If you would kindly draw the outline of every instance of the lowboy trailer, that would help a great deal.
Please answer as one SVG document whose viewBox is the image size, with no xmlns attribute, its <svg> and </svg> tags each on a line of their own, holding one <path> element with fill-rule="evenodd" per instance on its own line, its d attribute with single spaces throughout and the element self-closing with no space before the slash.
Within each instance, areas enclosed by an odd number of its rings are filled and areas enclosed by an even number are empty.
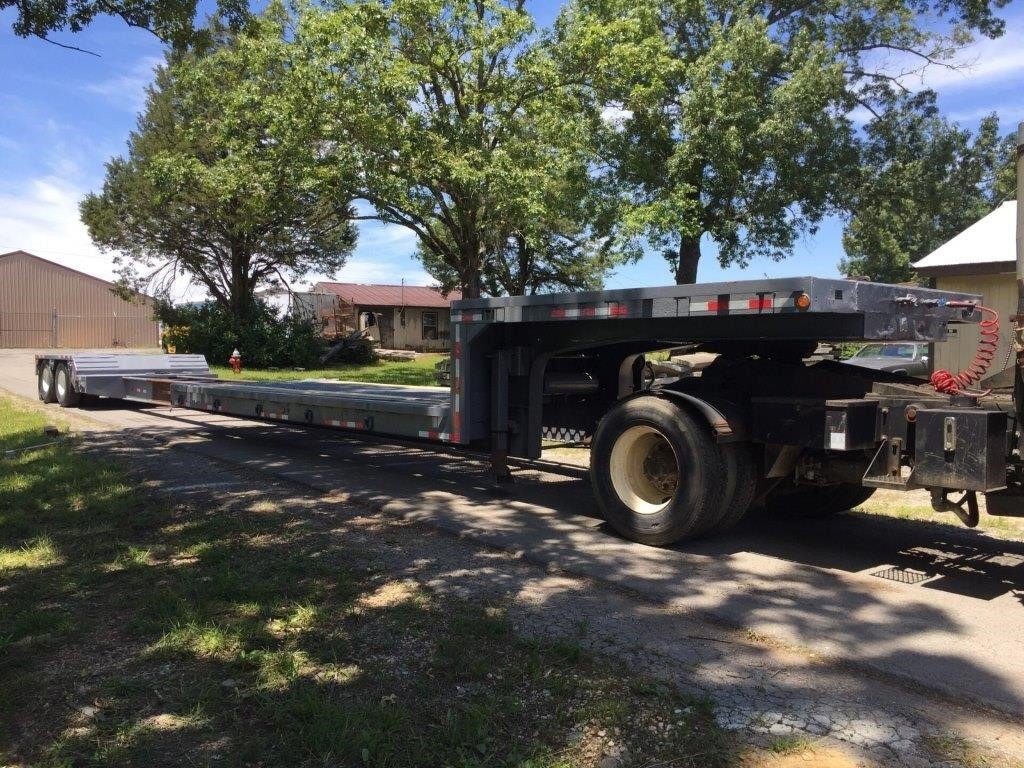
<svg viewBox="0 0 1024 768">
<path fill-rule="evenodd" d="M 1023 515 L 1020 413 L 1013 399 L 952 385 L 941 391 L 916 379 L 827 361 L 805 362 L 818 342 L 887 341 L 944 342 L 949 324 L 982 322 L 981 296 L 866 282 L 808 277 L 520 297 L 463 300 L 452 303 L 451 383 L 449 389 L 306 381 L 233 382 L 211 376 L 205 360 L 196 355 L 44 354 L 36 357 L 40 399 L 72 407 L 88 397 L 116 398 L 264 420 L 415 439 L 488 453 L 498 478 L 508 478 L 508 458 L 538 459 L 545 437 L 591 440 L 590 476 L 599 510 L 615 531 L 637 542 L 659 545 L 726 530 L 752 509 L 766 507 L 823 515 L 851 508 L 879 489 L 930 489 L 934 508 L 956 514 L 969 526 L 979 522 L 978 492 L 987 495 L 987 514 Z M 675 347 L 718 354 L 714 362 L 697 375 L 662 380 L 648 375 L 645 353 Z"/>
</svg>

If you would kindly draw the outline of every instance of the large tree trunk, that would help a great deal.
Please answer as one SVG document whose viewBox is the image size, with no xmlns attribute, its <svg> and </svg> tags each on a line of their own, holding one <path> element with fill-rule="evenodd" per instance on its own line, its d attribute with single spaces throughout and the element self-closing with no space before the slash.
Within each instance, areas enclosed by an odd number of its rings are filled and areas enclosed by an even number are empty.
<svg viewBox="0 0 1024 768">
<path fill-rule="evenodd" d="M 479 268 L 475 268 L 469 266 L 462 272 L 460 289 L 463 298 L 479 298 L 482 292 L 481 288 L 482 278 Z"/>
<path fill-rule="evenodd" d="M 229 311 L 236 322 L 243 322 L 251 312 L 253 301 L 253 290 L 248 269 L 249 261 L 249 254 L 235 250 L 232 254 L 232 267 L 230 291 L 229 297 L 230 301 Z"/>
<path fill-rule="evenodd" d="M 482 267 L 483 245 L 479 244 L 474 250 L 464 249 L 461 260 L 462 269 L 459 270 L 463 298 L 480 298 L 482 291 Z"/>
<path fill-rule="evenodd" d="M 675 279 L 677 284 L 692 284 L 697 282 L 697 269 L 701 254 L 700 247 L 700 237 L 692 238 L 682 237 L 678 251 L 678 258 Z"/>
</svg>

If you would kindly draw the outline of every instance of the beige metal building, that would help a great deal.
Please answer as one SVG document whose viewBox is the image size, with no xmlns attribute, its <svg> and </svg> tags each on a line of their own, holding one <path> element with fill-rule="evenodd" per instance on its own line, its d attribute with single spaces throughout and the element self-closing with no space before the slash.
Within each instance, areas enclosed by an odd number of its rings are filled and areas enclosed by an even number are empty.
<svg viewBox="0 0 1024 768">
<path fill-rule="evenodd" d="M 159 343 L 159 325 L 153 318 L 153 303 L 149 297 L 140 296 L 138 302 L 126 301 L 111 293 L 112 283 L 38 257 L 23 251 L 0 254 L 0 348 L 75 348 L 156 347 Z"/>
<path fill-rule="evenodd" d="M 998 312 L 1000 317 L 1000 333 L 999 346 L 984 383 L 988 386 L 1007 386 L 1012 384 L 1012 368 L 1005 367 L 1011 334 L 1010 317 L 1016 314 L 1017 294 L 1015 279 L 1015 233 L 1016 201 L 1008 201 L 913 265 L 918 273 L 931 279 L 934 288 L 982 294 L 985 304 Z M 946 369 L 955 373 L 967 367 L 974 355 L 979 341 L 979 334 L 977 325 L 952 326 L 948 342 L 934 345 L 933 369 Z"/>
</svg>

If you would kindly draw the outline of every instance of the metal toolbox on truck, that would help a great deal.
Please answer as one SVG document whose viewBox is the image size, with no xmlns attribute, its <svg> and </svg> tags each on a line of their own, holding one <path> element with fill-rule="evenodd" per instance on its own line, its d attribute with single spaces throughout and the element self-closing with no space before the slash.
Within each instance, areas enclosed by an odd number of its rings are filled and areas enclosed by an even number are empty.
<svg viewBox="0 0 1024 768">
<path fill-rule="evenodd" d="M 990 491 L 1006 488 L 1006 440 L 1007 414 L 1003 411 L 972 408 L 937 408 L 918 410 L 915 424 L 915 458 L 913 477 L 916 485 L 959 490 Z"/>
</svg>

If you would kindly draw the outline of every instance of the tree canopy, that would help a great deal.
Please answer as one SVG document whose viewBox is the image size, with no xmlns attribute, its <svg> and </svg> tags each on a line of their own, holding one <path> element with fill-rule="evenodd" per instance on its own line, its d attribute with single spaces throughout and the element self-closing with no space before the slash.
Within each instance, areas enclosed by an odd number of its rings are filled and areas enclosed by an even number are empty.
<svg viewBox="0 0 1024 768">
<path fill-rule="evenodd" d="M 825 0 L 821 2 L 718 0 L 697 3 L 662 0 L 572 0 L 557 23 L 560 56 L 566 71 L 592 71 L 589 94 L 593 107 L 620 116 L 604 130 L 601 168 L 620 185 L 628 203 L 625 226 L 664 250 L 679 282 L 695 282 L 703 241 L 716 244 L 720 263 L 746 265 L 753 257 L 785 258 L 798 238 L 813 231 L 827 214 L 843 210 L 849 191 L 848 169 L 858 166 L 858 137 L 850 118 L 853 110 L 877 111 L 903 89 L 901 77 L 925 65 L 947 65 L 972 32 L 1000 35 L 1003 23 L 993 14 L 1007 0 L 943 0 L 937 4 L 918 0 Z"/>
<path fill-rule="evenodd" d="M 64 31 L 80 32 L 99 16 L 117 16 L 130 26 L 144 28 L 179 49 L 206 38 L 205 30 L 195 30 L 194 23 L 198 0 L 70 0 L 0 0 L 0 9 L 13 8 L 15 12 L 12 28 L 15 34 L 22 37 L 36 37 L 52 42 L 51 34 Z M 218 0 L 219 16 L 228 21 L 233 28 L 239 28 L 248 17 L 248 3 L 238 0 Z"/>
<path fill-rule="evenodd" d="M 840 268 L 846 274 L 884 282 L 900 282 L 914 279 L 911 265 L 991 211 L 1003 201 L 1014 198 L 1015 136 L 999 137 L 999 122 L 995 113 L 983 119 L 975 135 L 941 117 L 931 93 L 924 93 L 898 100 L 865 127 L 866 137 L 861 165 L 852 175 L 858 180 L 849 207 L 849 217 L 842 239 L 847 256 Z"/>
<path fill-rule="evenodd" d="M 115 261 L 122 277 L 134 287 L 163 292 L 177 275 L 202 286 L 237 319 L 247 315 L 256 288 L 261 285 L 293 282 L 312 272 L 332 273 L 343 265 L 356 240 L 350 192 L 352 178 L 338 151 L 327 154 L 282 105 L 293 96 L 284 92 L 289 64 L 284 18 L 275 6 L 246 33 L 237 36 L 214 25 L 215 49 L 206 54 L 182 53 L 169 55 L 167 65 L 159 68 L 137 128 L 130 136 L 127 155 L 109 161 L 102 192 L 90 194 L 81 203 L 82 218 L 99 247 L 120 252 Z"/>
<path fill-rule="evenodd" d="M 373 0 L 328 11 L 307 10 L 297 30 L 299 91 L 312 101 L 299 105 L 315 118 L 326 144 L 352 150 L 358 158 L 359 194 L 373 205 L 380 220 L 415 231 L 426 266 L 447 287 L 460 287 L 466 297 L 484 292 L 519 292 L 598 284 L 605 269 L 625 258 L 610 235 L 617 223 L 614 216 L 589 216 L 600 206 L 590 179 L 592 116 L 579 108 L 575 80 L 562 78 L 520 0 Z"/>
</svg>

